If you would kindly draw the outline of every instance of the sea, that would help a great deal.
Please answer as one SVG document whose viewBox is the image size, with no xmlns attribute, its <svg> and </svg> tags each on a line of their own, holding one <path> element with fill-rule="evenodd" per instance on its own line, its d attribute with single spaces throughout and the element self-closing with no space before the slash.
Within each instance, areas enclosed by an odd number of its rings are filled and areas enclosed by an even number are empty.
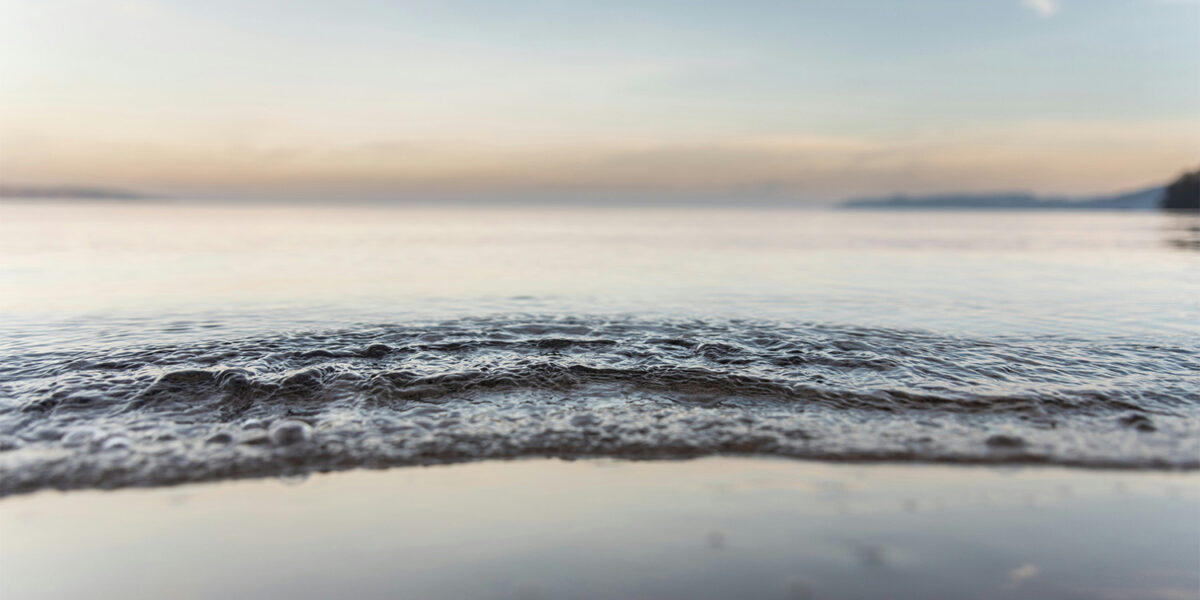
<svg viewBox="0 0 1200 600">
<path fill-rule="evenodd" d="M 896 463 L 970 463 L 1185 471 L 1200 467 L 1200 214 L 1091 211 L 876 211 L 763 207 L 283 204 L 5 201 L 0 204 L 0 496 L 44 489 L 116 488 L 517 457 L 656 459 L 727 455 Z"/>
</svg>

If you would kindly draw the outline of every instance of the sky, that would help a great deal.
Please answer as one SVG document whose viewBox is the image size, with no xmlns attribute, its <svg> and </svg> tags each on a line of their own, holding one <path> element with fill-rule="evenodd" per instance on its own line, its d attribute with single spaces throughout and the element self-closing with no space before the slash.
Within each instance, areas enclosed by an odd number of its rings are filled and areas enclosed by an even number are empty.
<svg viewBox="0 0 1200 600">
<path fill-rule="evenodd" d="M 871 194 L 1006 190 L 1059 194 L 1110 193 L 1159 183 L 1200 164 L 1200 0 L 744 0 L 738 3 L 665 0 L 605 1 L 203 0 L 0 0 L 0 182 L 12 185 L 93 185 L 205 198 L 319 198 L 760 199 L 818 202 Z"/>
</svg>

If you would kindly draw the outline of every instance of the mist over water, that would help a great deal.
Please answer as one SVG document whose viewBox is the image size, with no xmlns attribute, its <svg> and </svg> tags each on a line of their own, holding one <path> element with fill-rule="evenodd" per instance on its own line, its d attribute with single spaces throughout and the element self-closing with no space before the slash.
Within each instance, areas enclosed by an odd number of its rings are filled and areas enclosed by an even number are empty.
<svg viewBox="0 0 1200 600">
<path fill-rule="evenodd" d="M 848 459 L 1042 463 L 1097 466 L 1196 468 L 1200 463 L 1200 218 L 1184 215 L 1097 213 L 851 213 L 727 208 L 681 209 L 158 206 L 12 203 L 0 205 L 1 351 L 0 376 L 0 494 L 52 487 L 146 485 L 326 469 L 532 455 L 674 457 L 729 453 Z"/>
</svg>

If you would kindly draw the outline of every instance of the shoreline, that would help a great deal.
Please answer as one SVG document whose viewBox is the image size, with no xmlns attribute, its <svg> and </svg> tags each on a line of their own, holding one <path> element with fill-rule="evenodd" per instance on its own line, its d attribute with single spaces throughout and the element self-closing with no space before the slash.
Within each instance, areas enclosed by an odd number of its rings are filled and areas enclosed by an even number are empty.
<svg viewBox="0 0 1200 600">
<path fill-rule="evenodd" d="M 160 480 L 147 484 L 96 484 L 82 481 L 60 486 L 51 485 L 32 488 L 0 488 L 0 504 L 8 499 L 48 493 L 72 493 L 138 491 L 249 482 L 264 480 L 329 476 L 358 472 L 372 472 L 531 461 L 645 463 L 669 463 L 727 459 L 778 461 L 853 467 L 943 467 L 969 469 L 1043 469 L 1088 472 L 1137 473 L 1177 475 L 1200 475 L 1200 459 L 1186 463 L 1149 463 L 1054 460 L 1041 456 L 999 451 L 992 457 L 941 457 L 924 460 L 918 457 L 889 454 L 885 456 L 832 454 L 828 456 L 748 453 L 710 453 L 680 454 L 672 453 L 614 456 L 602 454 L 547 454 L 497 455 L 468 458 L 426 459 L 416 462 L 334 465 L 312 464 L 274 470 L 230 474 L 216 477 L 191 478 L 185 475 L 173 480 Z"/>
<path fill-rule="evenodd" d="M 255 479 L 152 488 L 33 493 L 0 500 L 0 592 L 9 597 L 135 597 L 292 596 L 548 598 L 675 597 L 819 598 L 1086 597 L 1159 598 L 1194 597 L 1199 580 L 1200 478 L 1190 472 L 1077 469 L 1052 466 L 846 463 L 767 457 L 708 457 L 688 460 L 646 460 L 524 458 L 381 470 L 362 469 L 297 478 Z"/>
</svg>

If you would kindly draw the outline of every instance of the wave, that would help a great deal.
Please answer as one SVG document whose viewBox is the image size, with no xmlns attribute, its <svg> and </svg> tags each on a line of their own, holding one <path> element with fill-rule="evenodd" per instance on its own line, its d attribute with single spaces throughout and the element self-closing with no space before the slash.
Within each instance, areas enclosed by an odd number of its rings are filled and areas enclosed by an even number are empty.
<svg viewBox="0 0 1200 600">
<path fill-rule="evenodd" d="M 1055 337 L 970 339 L 918 331 L 741 321 L 689 321 L 518 316 L 360 327 L 169 344 L 109 344 L 12 350 L 0 367 L 0 495 L 37 489 L 149 485 L 316 470 L 526 456 L 686 457 L 718 453 L 744 453 L 829 459 L 1031 463 L 1142 468 L 1200 468 L 1200 348 L 1193 344 L 1153 345 L 1125 339 L 1089 340 Z"/>
</svg>

